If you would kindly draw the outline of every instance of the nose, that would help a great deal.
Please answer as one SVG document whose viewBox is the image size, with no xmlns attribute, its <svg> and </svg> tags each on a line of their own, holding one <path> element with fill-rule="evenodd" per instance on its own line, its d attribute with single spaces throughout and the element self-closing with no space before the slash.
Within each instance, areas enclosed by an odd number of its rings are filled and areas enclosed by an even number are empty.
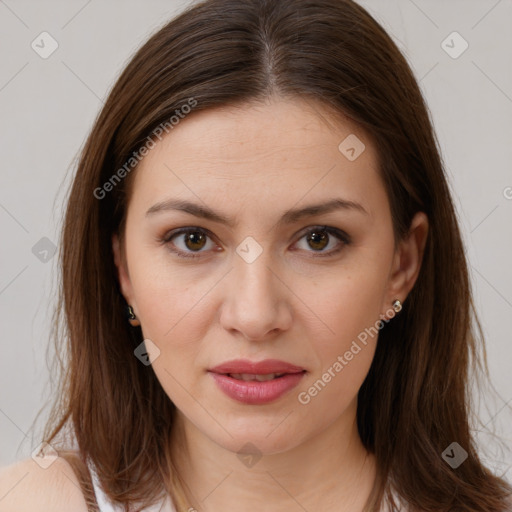
<svg viewBox="0 0 512 512">
<path fill-rule="evenodd" d="M 290 287 L 274 268 L 278 268 L 272 261 L 266 250 L 256 260 L 249 263 L 236 254 L 234 258 L 234 268 L 228 273 L 220 320 L 221 324 L 226 331 L 234 332 L 250 341 L 264 341 L 290 328 L 292 320 L 290 301 Z"/>
</svg>

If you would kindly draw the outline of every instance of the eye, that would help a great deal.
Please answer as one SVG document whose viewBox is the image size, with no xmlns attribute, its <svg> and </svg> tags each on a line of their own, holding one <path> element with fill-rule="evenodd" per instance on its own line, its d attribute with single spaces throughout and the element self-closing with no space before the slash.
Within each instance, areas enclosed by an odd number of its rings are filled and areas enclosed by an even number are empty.
<svg viewBox="0 0 512 512">
<path fill-rule="evenodd" d="M 167 234 L 158 241 L 168 246 L 169 250 L 182 258 L 199 258 L 202 252 L 207 252 L 208 249 L 202 250 L 208 246 L 208 239 L 211 242 L 212 235 L 208 230 L 197 227 L 179 228 Z M 306 239 L 306 244 L 314 251 L 305 250 L 308 252 L 317 252 L 312 257 L 329 257 L 341 251 L 345 245 L 349 245 L 351 241 L 349 236 L 339 229 L 326 226 L 316 226 L 308 229 L 299 240 Z M 338 240 L 338 244 L 334 244 L 335 248 L 328 251 L 323 250 L 331 244 L 333 238 Z M 174 242 L 173 239 L 177 239 L 181 244 Z M 217 247 L 216 251 L 223 250 Z"/>
<path fill-rule="evenodd" d="M 200 257 L 200 254 L 195 254 L 193 253 L 205 252 L 200 250 L 206 246 L 206 240 L 211 237 L 209 231 L 202 228 L 194 227 L 182 228 L 176 231 L 174 231 L 166 235 L 161 241 L 170 247 L 168 248 L 180 257 L 187 258 L 195 258 Z M 171 241 L 177 237 L 184 244 L 176 249 L 176 243 Z"/>
<path fill-rule="evenodd" d="M 309 228 L 304 235 L 300 238 L 299 242 L 304 239 L 308 247 L 312 248 L 315 253 L 312 257 L 328 257 L 333 256 L 341 251 L 345 245 L 349 245 L 351 241 L 350 237 L 345 233 L 339 229 L 326 226 L 314 226 L 316 227 Z M 334 248 L 328 251 L 324 251 L 325 248 L 330 245 L 333 240 L 333 238 L 338 240 L 338 244 L 333 244 Z M 306 249 L 306 251 L 311 252 Z"/>
</svg>

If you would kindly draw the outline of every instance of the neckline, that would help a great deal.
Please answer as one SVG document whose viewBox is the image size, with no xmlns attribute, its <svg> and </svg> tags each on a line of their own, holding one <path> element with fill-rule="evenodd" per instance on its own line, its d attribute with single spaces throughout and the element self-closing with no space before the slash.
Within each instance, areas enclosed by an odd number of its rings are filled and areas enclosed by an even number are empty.
<svg viewBox="0 0 512 512">
<path fill-rule="evenodd" d="M 88 459 L 87 461 L 87 465 L 90 472 L 95 497 L 98 504 L 99 512 L 124 512 L 124 508 L 121 506 L 113 503 L 107 496 L 101 486 L 96 470 L 96 468 L 92 460 Z M 149 507 L 140 510 L 140 512 L 176 512 L 176 510 L 169 494 L 167 494 L 163 500 Z"/>
</svg>

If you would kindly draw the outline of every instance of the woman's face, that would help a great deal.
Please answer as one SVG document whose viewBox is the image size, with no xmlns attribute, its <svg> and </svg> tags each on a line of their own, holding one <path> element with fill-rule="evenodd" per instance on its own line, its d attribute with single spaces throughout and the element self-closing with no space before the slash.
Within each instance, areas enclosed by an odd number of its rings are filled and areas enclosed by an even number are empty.
<svg viewBox="0 0 512 512">
<path fill-rule="evenodd" d="M 359 389 L 368 372 L 377 344 L 376 326 L 383 315 L 389 319 L 391 304 L 397 298 L 403 301 L 414 284 L 419 266 L 416 239 L 412 237 L 395 251 L 389 204 L 378 170 L 377 155 L 365 132 L 345 119 L 335 122 L 321 106 L 298 100 L 276 100 L 266 105 L 192 112 L 149 152 L 137 169 L 127 213 L 124 253 L 115 236 L 113 245 L 123 294 L 141 323 L 144 338 L 151 341 L 152 366 L 165 392 L 177 407 L 182 421 L 230 451 L 237 451 L 248 441 L 265 454 L 291 449 L 337 423 L 353 422 Z M 274 360 L 255 369 L 235 361 L 255 362 Z M 189 203 L 195 214 L 172 205 Z"/>
</svg>

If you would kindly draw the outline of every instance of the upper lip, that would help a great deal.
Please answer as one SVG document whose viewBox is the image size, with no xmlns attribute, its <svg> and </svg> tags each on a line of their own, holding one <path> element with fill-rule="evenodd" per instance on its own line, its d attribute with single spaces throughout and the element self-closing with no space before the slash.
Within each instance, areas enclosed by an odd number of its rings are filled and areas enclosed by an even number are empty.
<svg viewBox="0 0 512 512">
<path fill-rule="evenodd" d="M 224 374 L 234 373 L 239 374 L 247 374 L 260 375 L 276 373 L 299 373 L 305 371 L 304 368 L 279 360 L 273 359 L 268 359 L 257 362 L 243 359 L 245 360 L 231 360 L 214 367 L 210 371 L 215 373 Z"/>
</svg>

